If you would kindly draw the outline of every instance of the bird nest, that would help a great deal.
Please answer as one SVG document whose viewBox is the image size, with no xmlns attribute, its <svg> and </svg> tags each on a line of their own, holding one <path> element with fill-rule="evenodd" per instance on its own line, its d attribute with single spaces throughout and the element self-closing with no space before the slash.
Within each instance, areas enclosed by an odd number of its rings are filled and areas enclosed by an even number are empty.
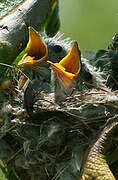
<svg viewBox="0 0 118 180">
<path fill-rule="evenodd" d="M 1 108 L 0 113 L 0 137 L 1 135 L 0 144 L 0 159 L 2 160 L 9 170 L 7 174 L 8 179 L 13 179 L 13 175 L 15 179 L 26 180 L 58 180 L 56 179 L 63 180 L 76 180 L 79 175 L 83 157 L 91 144 L 98 136 L 104 127 L 109 118 L 114 117 L 118 112 L 118 92 L 108 92 L 105 90 L 95 87 L 90 90 L 88 90 L 83 93 L 77 92 L 73 95 L 69 97 L 63 102 L 60 104 L 56 104 L 54 101 L 53 94 L 46 94 L 42 92 L 37 96 L 35 101 L 33 105 L 33 113 L 32 117 L 29 117 L 26 112 L 23 105 L 23 90 L 16 91 L 17 88 L 15 80 L 12 82 L 11 87 L 6 90 L 1 88 L 0 93 L 0 103 Z M 118 149 L 117 143 L 118 145 L 117 139 L 113 140 L 112 138 L 112 146 L 109 154 L 112 154 L 113 148 Z M 116 169 L 113 167 L 117 167 L 118 161 L 117 159 L 111 163 L 111 167 L 117 177 Z"/>
</svg>

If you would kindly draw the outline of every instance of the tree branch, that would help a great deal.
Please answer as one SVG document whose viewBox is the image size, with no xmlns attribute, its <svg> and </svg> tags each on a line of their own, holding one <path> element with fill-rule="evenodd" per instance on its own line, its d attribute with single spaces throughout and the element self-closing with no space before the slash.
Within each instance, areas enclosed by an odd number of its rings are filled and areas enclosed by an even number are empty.
<svg viewBox="0 0 118 180">
<path fill-rule="evenodd" d="M 4 17 L 0 20 L 0 62 L 5 63 L 12 63 L 13 59 L 23 50 L 26 45 L 28 38 L 28 31 L 27 27 L 30 26 L 34 27 L 35 29 L 39 29 L 44 23 L 50 11 L 51 7 L 52 3 L 53 5 L 54 0 L 25 0 L 24 2 L 20 4 L 17 8 L 9 13 Z"/>
</svg>

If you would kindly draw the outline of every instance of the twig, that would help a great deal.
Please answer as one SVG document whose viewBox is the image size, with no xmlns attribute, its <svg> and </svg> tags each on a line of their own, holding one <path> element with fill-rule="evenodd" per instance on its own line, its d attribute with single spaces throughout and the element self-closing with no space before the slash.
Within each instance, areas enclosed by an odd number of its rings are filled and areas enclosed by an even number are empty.
<svg viewBox="0 0 118 180">
<path fill-rule="evenodd" d="M 112 78 L 114 82 L 118 85 L 118 81 L 116 81 L 116 80 L 113 76 L 109 74 L 107 77 L 106 84 L 110 77 L 111 78 Z"/>
<path fill-rule="evenodd" d="M 91 84 L 87 82 L 83 82 L 83 84 L 85 84 L 97 89 L 99 89 L 106 92 L 110 92 L 98 86 Z"/>
<path fill-rule="evenodd" d="M 17 70 L 22 74 L 28 79 L 30 78 L 21 70 L 17 67 L 15 65 L 15 67 L 11 65 L 3 63 L 0 63 L 0 65 L 4 66 Z"/>
<path fill-rule="evenodd" d="M 63 168 L 58 172 L 56 174 L 51 180 L 57 180 L 60 176 L 69 166 L 70 165 L 66 166 Z"/>
<path fill-rule="evenodd" d="M 6 159 L 5 164 L 7 164 L 8 165 L 11 161 L 15 159 L 15 158 L 19 153 L 23 151 L 23 147 L 21 148 L 14 154 L 7 160 Z"/>
<path fill-rule="evenodd" d="M 81 116 L 76 115 L 67 111 L 63 110 L 62 112 L 63 112 L 71 116 L 72 116 L 77 119 L 81 119 L 86 120 L 86 118 Z"/>
</svg>

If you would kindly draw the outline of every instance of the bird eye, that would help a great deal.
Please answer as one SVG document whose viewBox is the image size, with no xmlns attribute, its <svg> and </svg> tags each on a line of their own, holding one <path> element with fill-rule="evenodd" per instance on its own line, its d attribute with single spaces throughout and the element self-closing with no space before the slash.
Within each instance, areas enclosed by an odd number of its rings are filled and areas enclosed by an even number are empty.
<svg viewBox="0 0 118 180">
<path fill-rule="evenodd" d="M 46 79 L 43 79 L 43 83 L 47 82 L 46 81 Z"/>
<path fill-rule="evenodd" d="M 55 53 L 60 53 L 62 51 L 62 47 L 58 45 L 55 45 L 54 48 Z"/>
</svg>

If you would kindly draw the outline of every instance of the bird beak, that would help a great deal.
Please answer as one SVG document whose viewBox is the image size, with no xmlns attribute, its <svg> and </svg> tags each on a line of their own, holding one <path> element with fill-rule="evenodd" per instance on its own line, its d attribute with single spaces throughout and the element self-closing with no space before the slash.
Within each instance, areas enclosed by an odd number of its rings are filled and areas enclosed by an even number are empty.
<svg viewBox="0 0 118 180">
<path fill-rule="evenodd" d="M 41 63 L 42 61 L 47 59 L 48 54 L 48 50 L 46 45 L 41 39 L 37 32 L 31 27 L 29 27 L 29 41 L 26 48 L 26 52 L 22 59 L 19 61 L 18 65 L 23 65 L 25 64 L 29 66 L 35 66 L 39 65 L 40 61 Z"/>
<path fill-rule="evenodd" d="M 73 81 L 74 80 L 75 80 L 78 75 L 80 71 L 81 66 L 80 63 L 80 52 L 78 48 L 77 42 L 74 42 L 74 43 L 71 49 L 67 55 L 68 56 L 66 56 L 58 63 L 54 63 L 50 61 L 47 61 L 50 65 L 54 73 L 55 77 L 55 78 L 57 81 L 60 80 L 68 87 L 70 87 Z"/>
</svg>

